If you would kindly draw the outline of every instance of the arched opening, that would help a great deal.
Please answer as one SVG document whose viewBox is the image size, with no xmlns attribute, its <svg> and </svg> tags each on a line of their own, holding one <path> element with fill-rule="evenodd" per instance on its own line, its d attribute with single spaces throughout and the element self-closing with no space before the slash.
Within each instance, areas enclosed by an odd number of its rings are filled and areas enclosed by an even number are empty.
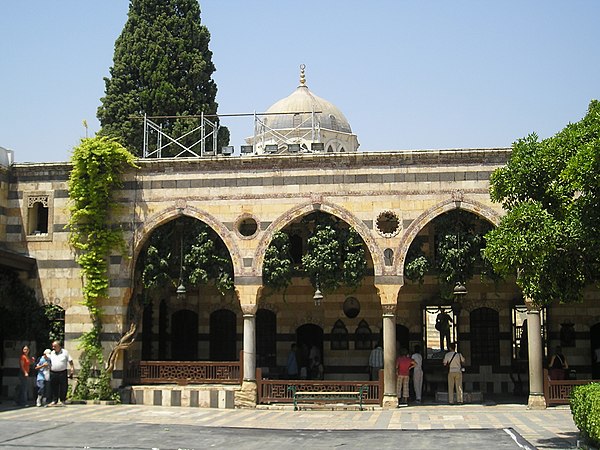
<svg viewBox="0 0 600 450">
<path fill-rule="evenodd" d="M 410 333 L 408 327 L 401 324 L 396 324 L 396 331 L 397 351 L 400 351 L 402 349 L 409 350 L 410 338 Z"/>
<path fill-rule="evenodd" d="M 272 367 L 276 366 L 276 356 L 277 324 L 275 312 L 265 309 L 258 309 L 256 315 L 256 342 L 257 364 L 258 367 Z"/>
<path fill-rule="evenodd" d="M 499 330 L 499 315 L 497 311 L 493 309 L 485 307 L 474 309 L 470 314 L 471 346 L 471 357 L 472 365 L 476 366 L 483 365 L 498 365 L 500 361 Z"/>
<path fill-rule="evenodd" d="M 198 315 L 193 311 L 187 309 L 183 309 L 176 312 L 172 315 L 171 350 L 171 356 L 173 360 L 180 361 L 193 361 L 198 359 Z"/>
<path fill-rule="evenodd" d="M 298 365 L 300 369 L 300 377 L 310 379 L 311 377 L 311 369 L 317 356 L 326 369 L 326 364 L 323 358 L 323 329 L 317 325 L 308 323 L 298 327 L 296 331 L 296 339 L 298 347 Z"/>
<path fill-rule="evenodd" d="M 217 233 L 206 223 L 188 216 L 178 216 L 153 230 L 146 239 L 137 259 L 135 274 L 138 293 L 132 301 L 139 305 L 141 329 L 140 343 L 129 350 L 130 360 L 159 361 L 206 361 L 222 354 L 227 354 L 227 361 L 237 360 L 235 325 L 233 334 L 227 335 L 232 341 L 221 341 L 222 352 L 211 353 L 210 332 L 210 311 L 219 307 L 224 298 L 233 295 L 233 264 L 226 245 Z M 136 308 L 131 307 L 131 311 L 135 314 Z"/>
<path fill-rule="evenodd" d="M 233 361 L 238 359 L 237 350 L 237 342 L 236 315 L 230 310 L 222 309 L 213 312 L 210 316 L 210 332 L 209 343 L 210 347 L 209 354 L 210 361 Z"/>
</svg>

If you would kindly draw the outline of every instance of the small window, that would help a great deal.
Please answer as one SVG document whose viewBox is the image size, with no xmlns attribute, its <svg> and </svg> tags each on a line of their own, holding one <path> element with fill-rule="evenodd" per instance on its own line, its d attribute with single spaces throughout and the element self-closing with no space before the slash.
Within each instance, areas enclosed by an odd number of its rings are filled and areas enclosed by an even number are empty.
<svg viewBox="0 0 600 450">
<path fill-rule="evenodd" d="M 334 325 L 331 332 L 331 350 L 348 350 L 349 346 L 348 332 L 345 325 L 342 320 L 337 320 Z"/>
<path fill-rule="evenodd" d="M 53 212 L 53 194 L 42 192 L 31 192 L 24 195 L 24 207 L 23 216 L 25 220 L 24 229 L 27 240 L 32 241 L 48 241 L 52 240 L 52 232 L 53 222 L 52 218 Z"/>
<path fill-rule="evenodd" d="M 373 337 L 370 328 L 368 324 L 365 320 L 361 320 L 355 332 L 355 350 L 364 350 L 371 349 L 372 345 Z"/>
</svg>

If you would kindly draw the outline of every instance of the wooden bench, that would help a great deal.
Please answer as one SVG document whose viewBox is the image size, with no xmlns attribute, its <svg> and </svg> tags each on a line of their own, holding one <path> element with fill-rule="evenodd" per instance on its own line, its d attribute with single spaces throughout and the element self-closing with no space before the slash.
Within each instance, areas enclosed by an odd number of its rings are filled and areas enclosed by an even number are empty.
<svg viewBox="0 0 600 450">
<path fill-rule="evenodd" d="M 356 391 L 301 391 L 297 389 L 297 386 L 293 385 L 288 387 L 288 391 L 292 392 L 295 412 L 300 409 L 298 405 L 299 402 L 307 401 L 311 401 L 319 403 L 323 403 L 332 401 L 339 402 L 350 402 L 359 404 L 359 410 L 363 411 L 363 400 L 368 391 L 368 387 L 363 385 Z"/>
</svg>

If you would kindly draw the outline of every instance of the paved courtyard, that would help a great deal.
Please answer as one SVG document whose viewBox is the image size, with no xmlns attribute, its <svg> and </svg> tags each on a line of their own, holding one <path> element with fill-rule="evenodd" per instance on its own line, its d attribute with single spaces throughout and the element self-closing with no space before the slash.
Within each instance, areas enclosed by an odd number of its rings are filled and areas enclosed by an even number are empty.
<svg viewBox="0 0 600 450">
<path fill-rule="evenodd" d="M 296 412 L 288 410 L 234 410 L 125 405 L 70 405 L 60 408 L 15 408 L 4 403 L 0 405 L 0 449 L 82 449 L 197 449 L 213 447 L 220 448 L 256 449 L 315 448 L 388 448 L 435 449 L 439 448 L 466 449 L 575 449 L 578 431 L 573 422 L 568 407 L 555 407 L 540 411 L 530 411 L 522 404 L 444 406 L 436 405 L 414 406 L 395 410 L 355 411 L 304 410 Z"/>
</svg>

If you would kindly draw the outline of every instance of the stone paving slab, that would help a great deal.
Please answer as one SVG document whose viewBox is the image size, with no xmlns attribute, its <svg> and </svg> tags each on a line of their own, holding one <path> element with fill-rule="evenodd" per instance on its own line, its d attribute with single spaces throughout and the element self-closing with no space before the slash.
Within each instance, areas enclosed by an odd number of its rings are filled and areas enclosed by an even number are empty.
<svg viewBox="0 0 600 450">
<path fill-rule="evenodd" d="M 32 431 L 48 430 L 43 435 L 53 432 L 53 426 L 78 436 L 74 429 L 90 430 L 90 436 L 108 436 L 102 448 L 153 448 L 150 441 L 170 445 L 168 440 L 162 440 L 176 431 L 181 434 L 182 444 L 194 443 L 187 440 L 194 432 L 201 433 L 207 444 L 213 440 L 215 433 L 227 436 L 232 440 L 226 445 L 246 448 L 263 434 L 284 439 L 278 448 L 285 448 L 300 439 L 310 440 L 310 446 L 320 448 L 323 436 L 331 436 L 340 440 L 327 441 L 328 445 L 352 446 L 354 437 L 347 433 L 337 435 L 337 431 L 352 432 L 369 436 L 362 448 L 374 447 L 385 448 L 389 442 L 404 443 L 406 438 L 410 440 L 410 448 L 446 448 L 445 439 L 451 439 L 457 449 L 468 448 L 467 442 L 479 442 L 475 448 L 512 448 L 575 449 L 578 433 L 567 407 L 549 408 L 545 410 L 527 410 L 525 405 L 505 405 L 471 405 L 455 406 L 431 405 L 410 407 L 393 410 L 357 411 L 337 411 L 317 410 L 313 411 L 265 410 L 232 410 L 132 405 L 72 405 L 62 408 L 3 408 L 0 404 L 0 448 L 16 448 L 10 439 L 32 437 Z M 421 447 L 420 437 L 426 437 L 430 447 Z M 510 430 L 525 446 L 517 447 Z M 163 448 L 198 448 L 197 444 Z M 271 448 L 268 442 L 262 442 L 260 449 Z M 233 438 L 248 434 L 243 442 Z M 313 442 L 311 436 L 317 435 L 322 438 Z M 507 447 L 497 447 L 506 440 Z M 129 429 L 132 435 L 122 434 Z"/>
</svg>

